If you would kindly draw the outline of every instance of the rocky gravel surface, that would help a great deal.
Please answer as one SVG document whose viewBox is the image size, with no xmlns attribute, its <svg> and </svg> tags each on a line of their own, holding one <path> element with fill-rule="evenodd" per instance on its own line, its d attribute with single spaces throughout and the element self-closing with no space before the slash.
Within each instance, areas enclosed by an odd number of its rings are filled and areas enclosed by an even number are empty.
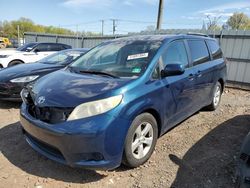
<svg viewBox="0 0 250 188">
<path fill-rule="evenodd" d="M 201 111 L 194 115 L 164 135 L 158 140 L 155 152 L 147 163 L 139 168 L 131 169 L 122 166 L 112 171 L 95 171 L 80 169 L 74 169 L 54 162 L 40 155 L 31 149 L 22 136 L 19 121 L 19 104 L 8 102 L 0 102 L 0 188 L 23 187 L 34 187 L 38 188 L 55 187 L 63 187 L 67 188 L 76 187 L 127 187 L 142 188 L 153 187 L 158 188 L 174 187 L 179 188 L 224 187 L 229 188 L 235 186 L 235 171 L 241 144 L 245 136 L 250 130 L 250 92 L 246 91 L 230 89 L 226 89 L 220 107 L 215 112 Z"/>
</svg>

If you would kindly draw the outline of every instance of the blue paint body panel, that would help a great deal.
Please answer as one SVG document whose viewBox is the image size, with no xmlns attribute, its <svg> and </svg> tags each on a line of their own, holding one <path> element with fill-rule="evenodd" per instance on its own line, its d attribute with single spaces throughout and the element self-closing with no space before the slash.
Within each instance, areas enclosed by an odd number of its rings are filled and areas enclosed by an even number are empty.
<svg viewBox="0 0 250 188">
<path fill-rule="evenodd" d="M 170 129 L 205 106 L 209 105 L 212 101 L 215 84 L 219 81 L 224 85 L 226 78 L 226 65 L 224 57 L 217 60 L 211 59 L 205 63 L 193 67 L 191 61 L 183 74 L 179 75 L 156 79 L 152 79 L 152 73 L 162 54 L 167 47 L 172 41 L 192 39 L 213 40 L 212 38 L 185 35 L 177 35 L 173 36 L 132 37 L 115 40 L 148 40 L 148 42 L 152 42 L 156 40 L 161 40 L 162 44 L 148 66 L 146 71 L 141 76 L 136 79 L 102 77 L 98 75 L 82 74 L 73 73 L 67 70 L 61 70 L 45 76 L 36 82 L 32 89 L 32 97 L 35 102 L 41 96 L 46 96 L 46 101 L 40 107 L 74 108 L 80 104 L 122 94 L 123 96 L 122 102 L 115 108 L 103 114 L 77 120 L 63 122 L 55 124 L 49 124 L 42 121 L 31 116 L 28 110 L 28 104 L 23 103 L 21 110 L 21 123 L 25 133 L 28 143 L 37 151 L 51 159 L 72 166 L 79 166 L 94 169 L 112 169 L 117 167 L 121 164 L 125 140 L 129 128 L 134 118 L 139 114 L 146 111 L 153 111 L 159 125 L 159 136 L 165 133 Z M 90 156 L 96 156 L 97 160 L 86 160 Z M 189 60 L 191 54 L 188 52 Z M 51 151 L 46 151 L 47 147 Z"/>
</svg>

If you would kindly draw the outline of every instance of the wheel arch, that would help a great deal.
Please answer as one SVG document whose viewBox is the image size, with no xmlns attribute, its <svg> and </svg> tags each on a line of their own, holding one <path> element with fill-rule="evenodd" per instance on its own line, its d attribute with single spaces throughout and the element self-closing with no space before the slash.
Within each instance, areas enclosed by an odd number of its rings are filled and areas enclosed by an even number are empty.
<svg viewBox="0 0 250 188">
<path fill-rule="evenodd" d="M 8 66 L 14 61 L 18 61 L 24 64 L 25 62 L 23 60 L 19 59 L 15 59 L 11 60 L 8 64 Z"/>
<path fill-rule="evenodd" d="M 159 138 L 161 134 L 162 124 L 161 117 L 157 110 L 156 110 L 152 108 L 147 108 L 149 109 L 146 109 L 139 114 L 146 113 L 148 113 L 152 115 L 155 119 L 157 121 L 158 131 L 158 136 Z"/>
</svg>

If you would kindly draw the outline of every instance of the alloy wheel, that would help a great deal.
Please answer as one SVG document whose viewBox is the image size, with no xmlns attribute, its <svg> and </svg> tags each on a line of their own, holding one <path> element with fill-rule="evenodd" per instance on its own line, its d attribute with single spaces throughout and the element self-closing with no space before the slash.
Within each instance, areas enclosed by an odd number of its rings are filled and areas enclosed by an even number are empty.
<svg viewBox="0 0 250 188">
<path fill-rule="evenodd" d="M 141 123 L 137 128 L 134 134 L 131 146 L 132 153 L 135 158 L 137 159 L 141 159 L 147 155 L 152 145 L 153 139 L 153 128 L 151 124 L 147 122 L 143 122 L 145 123 Z"/>
</svg>

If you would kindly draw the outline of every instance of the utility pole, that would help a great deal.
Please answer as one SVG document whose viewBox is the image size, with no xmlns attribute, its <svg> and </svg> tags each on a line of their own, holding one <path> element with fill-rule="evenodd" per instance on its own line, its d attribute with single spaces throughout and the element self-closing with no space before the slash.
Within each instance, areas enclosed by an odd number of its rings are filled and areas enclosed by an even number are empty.
<svg viewBox="0 0 250 188">
<path fill-rule="evenodd" d="M 102 35 L 103 37 L 104 33 L 104 20 L 101 20 L 102 28 L 101 36 Z"/>
<path fill-rule="evenodd" d="M 115 19 L 111 19 L 113 23 L 113 35 L 115 35 L 117 24 L 116 26 L 116 21 L 118 20 Z"/>
<path fill-rule="evenodd" d="M 159 0 L 158 16 L 157 21 L 157 28 L 156 26 L 157 30 L 159 30 L 161 29 L 162 22 L 163 8 L 164 4 L 164 0 Z"/>
<path fill-rule="evenodd" d="M 20 30 L 19 25 L 17 25 L 17 29 L 18 39 L 18 48 L 20 45 Z"/>
</svg>

